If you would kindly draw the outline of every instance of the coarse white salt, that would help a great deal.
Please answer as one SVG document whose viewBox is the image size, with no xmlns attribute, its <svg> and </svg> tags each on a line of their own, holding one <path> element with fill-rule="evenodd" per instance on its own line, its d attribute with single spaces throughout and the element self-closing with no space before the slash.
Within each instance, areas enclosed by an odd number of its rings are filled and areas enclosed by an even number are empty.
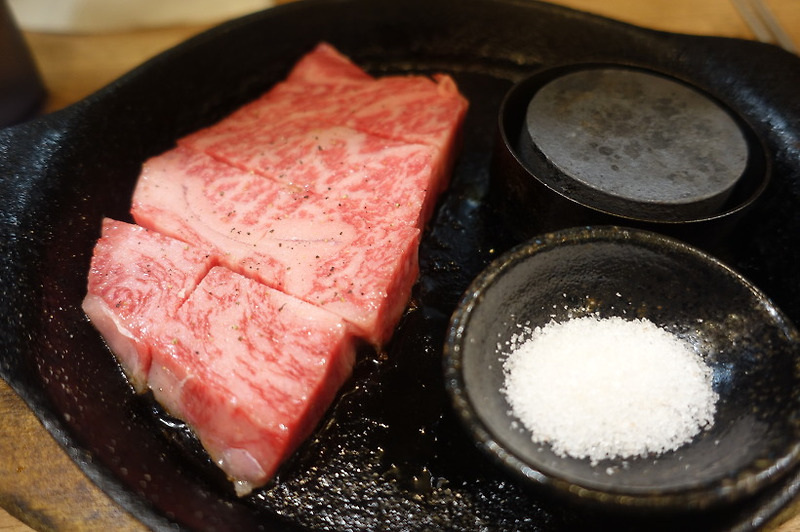
<svg viewBox="0 0 800 532">
<path fill-rule="evenodd" d="M 549 324 L 533 329 L 526 327 L 512 339 L 508 356 L 504 362 L 505 381 L 503 390 L 514 416 L 531 432 L 535 443 L 548 443 L 558 455 L 589 459 L 594 464 L 603 459 L 629 458 L 674 450 L 688 442 L 703 429 L 712 425 L 718 397 L 712 386 L 712 371 L 688 342 L 644 319 L 628 320 L 619 317 L 603 318 L 588 316 Z"/>
</svg>

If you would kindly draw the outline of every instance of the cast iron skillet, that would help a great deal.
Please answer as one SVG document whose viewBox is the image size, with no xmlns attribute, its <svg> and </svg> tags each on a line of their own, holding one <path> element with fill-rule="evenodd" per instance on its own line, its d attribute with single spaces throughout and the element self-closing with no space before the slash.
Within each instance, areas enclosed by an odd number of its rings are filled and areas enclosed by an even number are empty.
<svg viewBox="0 0 800 532">
<path fill-rule="evenodd" d="M 468 441 L 447 405 L 439 364 L 446 323 L 461 292 L 490 259 L 513 243 L 485 200 L 498 103 L 513 81 L 542 66 L 580 62 L 615 62 L 653 67 L 698 86 L 734 106 L 766 140 L 775 167 L 772 185 L 730 238 L 720 243 L 717 255 L 758 284 L 794 322 L 800 321 L 800 286 L 795 273 L 800 260 L 800 217 L 796 213 L 800 188 L 800 59 L 771 46 L 735 40 L 657 33 L 549 5 L 523 1 L 439 0 L 310 0 L 273 9 L 224 24 L 152 60 L 106 88 L 64 111 L 0 132 L 0 307 L 0 372 L 86 473 L 141 521 L 154 529 L 276 530 L 469 529 L 558 530 L 605 523 L 622 530 L 642 524 L 563 505 L 521 487 L 486 461 Z M 385 353 L 362 352 L 354 375 L 322 426 L 282 470 L 274 483 L 246 498 L 238 499 L 181 424 L 163 415 L 148 397 L 136 397 L 107 349 L 80 310 L 91 251 L 104 215 L 127 220 L 131 191 L 142 160 L 170 147 L 177 137 L 213 122 L 281 79 L 298 57 L 322 39 L 330 42 L 374 74 L 450 71 L 472 103 L 461 157 L 450 189 L 445 195 L 421 247 L 422 274 L 410 309 Z M 777 487 L 733 511 L 661 518 L 645 525 L 703 529 L 751 528 L 774 513 L 799 490 L 798 472 Z"/>
</svg>

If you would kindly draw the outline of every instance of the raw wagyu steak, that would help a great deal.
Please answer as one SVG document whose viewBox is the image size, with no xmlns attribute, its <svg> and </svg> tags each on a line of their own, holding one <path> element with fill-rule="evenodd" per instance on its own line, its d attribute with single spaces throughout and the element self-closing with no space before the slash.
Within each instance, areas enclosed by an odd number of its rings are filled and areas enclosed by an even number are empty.
<svg viewBox="0 0 800 532">
<path fill-rule="evenodd" d="M 208 273 L 173 319 L 163 324 L 161 340 L 153 350 L 149 383 L 156 399 L 172 413 L 192 426 L 211 457 L 234 480 L 237 493 L 244 494 L 269 479 L 280 464 L 311 432 L 353 369 L 354 345 L 347 324 L 337 316 L 217 266 Z"/>
<path fill-rule="evenodd" d="M 450 77 L 394 76 L 373 78 L 332 47 L 323 43 L 301 59 L 283 82 L 219 122 L 178 140 L 175 147 L 144 162 L 130 208 L 136 225 L 106 219 L 93 257 L 84 309 L 108 343 L 137 392 L 149 391 L 170 413 L 186 422 L 241 495 L 267 482 L 290 453 L 310 434 L 350 375 L 357 342 L 367 341 L 379 349 L 391 336 L 407 304 L 418 273 L 417 251 L 421 234 L 449 180 L 467 104 Z"/>
<path fill-rule="evenodd" d="M 337 132 L 325 132 L 324 147 L 310 169 L 285 169 L 285 175 L 297 175 L 290 183 L 273 180 L 227 165 L 206 155 L 180 147 L 146 162 L 133 199 L 133 215 L 139 224 L 194 244 L 213 253 L 224 266 L 311 303 L 329 309 L 351 322 L 369 342 L 380 345 L 389 337 L 406 304 L 418 272 L 417 253 L 425 186 L 423 176 L 430 175 L 428 147 L 403 145 L 377 138 L 369 138 L 376 146 L 367 146 L 362 133 L 346 132 L 341 146 Z"/>
<path fill-rule="evenodd" d="M 189 247 L 184 243 L 127 223 L 106 219 L 102 226 L 102 235 L 95 248 L 90 270 L 87 295 L 83 302 L 83 309 L 108 343 L 135 389 L 140 392 L 147 391 L 147 374 L 150 368 L 153 325 L 170 319 L 214 263 L 208 254 L 197 248 Z"/>
<path fill-rule="evenodd" d="M 340 317 L 213 264 L 205 252 L 182 242 L 125 222 L 106 220 L 93 256 L 88 297 L 84 301 L 85 312 L 107 340 L 138 389 L 149 386 L 155 397 L 169 412 L 191 425 L 213 460 L 233 479 L 238 493 L 245 493 L 269 479 L 286 456 L 310 433 L 353 368 L 354 346 L 350 328 Z"/>
<path fill-rule="evenodd" d="M 273 175 L 268 159 L 260 159 L 264 147 L 312 129 L 322 129 L 332 126 L 344 126 L 381 137 L 415 143 L 424 143 L 436 148 L 438 157 L 443 167 L 432 179 L 446 181 L 448 165 L 453 162 L 454 148 L 460 137 L 460 126 L 468 106 L 451 77 L 438 75 L 431 79 L 423 76 L 389 76 L 373 79 L 330 46 L 323 43 L 299 61 L 286 80 L 276 85 L 273 89 L 216 124 L 180 139 L 179 143 L 187 145 L 244 168 Z"/>
</svg>

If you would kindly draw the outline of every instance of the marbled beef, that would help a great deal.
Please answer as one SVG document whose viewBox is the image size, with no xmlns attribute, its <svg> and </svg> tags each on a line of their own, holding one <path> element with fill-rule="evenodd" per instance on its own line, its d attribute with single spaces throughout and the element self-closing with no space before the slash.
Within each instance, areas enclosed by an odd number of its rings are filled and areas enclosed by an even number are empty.
<svg viewBox="0 0 800 532">
<path fill-rule="evenodd" d="M 135 389 L 140 392 L 147 390 L 147 375 L 151 366 L 152 324 L 169 320 L 214 264 L 214 259 L 202 250 L 137 226 L 105 218 L 102 227 L 102 235 L 95 247 L 89 275 L 87 295 L 83 302 L 83 309 L 108 343 Z"/>
<path fill-rule="evenodd" d="M 318 145 L 308 146 L 306 163 L 293 168 L 288 165 L 281 170 L 286 180 L 270 180 L 225 164 L 206 155 L 181 147 L 146 162 L 134 196 L 132 212 L 138 224 L 205 248 L 229 268 L 306 301 L 331 310 L 358 327 L 361 336 L 378 346 L 388 339 L 405 306 L 418 273 L 417 252 L 421 221 L 420 214 L 425 207 L 427 179 L 431 174 L 429 149 L 421 145 L 400 144 L 348 130 L 330 130 L 318 133 Z"/>
<path fill-rule="evenodd" d="M 345 127 L 367 134 L 404 143 L 425 144 L 432 148 L 428 191 L 434 198 L 446 187 L 468 104 L 449 76 L 438 75 L 433 78 L 421 76 L 388 76 L 375 79 L 366 75 L 346 58 L 325 44 L 321 44 L 298 63 L 287 79 L 259 98 L 217 123 L 180 139 L 179 143 L 235 166 L 273 178 L 280 178 L 282 166 L 302 163 L 307 160 L 287 153 L 300 137 L 313 138 L 317 131 L 338 127 Z"/>
<path fill-rule="evenodd" d="M 229 475 L 241 495 L 264 483 L 287 456 L 311 432 L 351 372 L 355 348 L 350 327 L 338 316 L 218 266 L 201 249 L 131 224 L 106 219 L 92 259 L 89 292 L 82 306 L 92 322 L 99 328 L 139 392 L 149 388 L 167 411 L 190 424 L 213 460 Z"/>
<path fill-rule="evenodd" d="M 180 139 L 176 147 L 145 162 L 130 209 L 138 226 L 107 220 L 93 257 L 84 309 L 119 359 L 137 391 L 149 390 L 170 413 L 188 422 L 215 462 L 228 474 L 240 495 L 264 483 L 318 422 L 351 370 L 358 337 L 380 347 L 391 335 L 407 303 L 418 273 L 417 252 L 420 236 L 449 177 L 467 104 L 449 77 L 393 76 L 374 79 L 329 45 L 321 44 L 298 62 L 285 81 L 216 124 Z"/>
</svg>

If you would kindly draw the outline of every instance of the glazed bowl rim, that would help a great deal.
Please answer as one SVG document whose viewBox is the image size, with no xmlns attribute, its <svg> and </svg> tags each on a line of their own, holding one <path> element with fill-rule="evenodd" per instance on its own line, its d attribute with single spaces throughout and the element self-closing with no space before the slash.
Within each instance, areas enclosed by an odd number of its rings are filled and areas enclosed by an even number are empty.
<svg viewBox="0 0 800 532">
<path fill-rule="evenodd" d="M 464 374 L 462 348 L 473 313 L 495 281 L 518 263 L 539 253 L 563 245 L 579 245 L 594 241 L 641 244 L 649 240 L 670 252 L 689 253 L 738 283 L 766 306 L 773 320 L 796 346 L 800 344 L 800 333 L 784 313 L 749 280 L 719 259 L 678 239 L 646 230 L 609 225 L 568 228 L 537 236 L 515 246 L 491 262 L 472 282 L 459 301 L 447 328 L 443 352 L 443 367 L 445 387 L 452 406 L 463 427 L 479 449 L 498 465 L 520 480 L 576 501 L 587 502 L 608 509 L 681 511 L 709 509 L 736 502 L 754 494 L 776 482 L 800 463 L 800 435 L 787 447 L 785 452 L 763 467 L 755 467 L 754 462 L 744 466 L 745 475 L 736 475 L 735 482 L 713 479 L 692 487 L 656 488 L 598 488 L 568 479 L 554 471 L 544 471 L 527 462 L 505 446 L 482 419 L 469 395 Z M 800 416 L 800 403 L 795 401 L 795 413 Z"/>
</svg>

